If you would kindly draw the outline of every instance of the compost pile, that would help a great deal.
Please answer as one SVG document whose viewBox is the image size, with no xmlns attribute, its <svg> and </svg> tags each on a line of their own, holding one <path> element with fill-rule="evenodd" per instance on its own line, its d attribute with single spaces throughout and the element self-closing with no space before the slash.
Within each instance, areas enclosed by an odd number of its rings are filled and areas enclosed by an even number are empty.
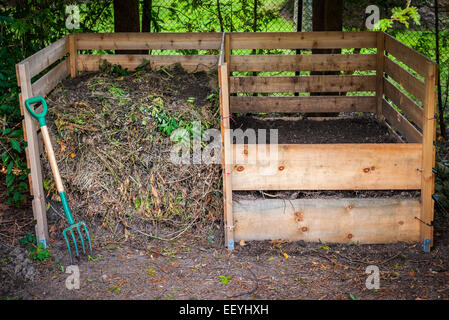
<svg viewBox="0 0 449 320">
<path fill-rule="evenodd" d="M 219 113 L 217 89 L 217 75 L 213 73 L 187 73 L 178 64 L 155 71 L 143 67 L 131 73 L 115 65 L 106 65 L 97 73 L 90 73 L 64 82 L 54 90 L 48 99 L 48 123 L 58 163 L 67 192 L 69 203 L 76 219 L 84 219 L 97 227 L 97 234 L 103 229 L 102 236 L 126 238 L 138 234 L 161 239 L 174 239 L 184 234 L 198 229 L 204 222 L 219 221 L 222 209 L 220 165 L 175 164 L 170 161 L 170 152 L 174 144 L 170 139 L 171 132 L 181 127 L 191 131 L 192 121 L 201 121 L 202 129 L 219 128 Z M 58 209 L 57 195 L 48 163 L 44 157 L 44 186 L 51 205 L 49 212 L 63 212 Z"/>
</svg>

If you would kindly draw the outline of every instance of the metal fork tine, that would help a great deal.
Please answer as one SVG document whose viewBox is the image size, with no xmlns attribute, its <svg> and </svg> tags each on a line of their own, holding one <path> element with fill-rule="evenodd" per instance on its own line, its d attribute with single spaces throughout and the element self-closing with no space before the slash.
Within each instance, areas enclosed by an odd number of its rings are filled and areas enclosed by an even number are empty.
<svg viewBox="0 0 449 320">
<path fill-rule="evenodd" d="M 74 233 L 72 228 L 70 226 L 70 230 L 69 228 L 73 241 L 74 241 L 74 243 L 75 248 L 76 254 L 79 258 L 79 253 L 75 237 Z"/>
<path fill-rule="evenodd" d="M 71 264 L 73 264 L 73 262 L 70 246 L 66 233 L 67 230 L 64 230 L 63 233 L 63 235 L 65 239 L 66 243 L 69 253 Z"/>
<path fill-rule="evenodd" d="M 80 239 L 81 243 L 82 243 L 83 253 L 83 254 L 87 254 L 86 253 L 83 237 L 81 231 L 79 227 L 79 225 L 76 226 Z"/>
<path fill-rule="evenodd" d="M 83 221 L 82 224 L 84 227 L 84 229 L 86 233 L 88 241 L 91 254 L 92 254 L 92 249 L 90 236 L 86 225 Z"/>
</svg>

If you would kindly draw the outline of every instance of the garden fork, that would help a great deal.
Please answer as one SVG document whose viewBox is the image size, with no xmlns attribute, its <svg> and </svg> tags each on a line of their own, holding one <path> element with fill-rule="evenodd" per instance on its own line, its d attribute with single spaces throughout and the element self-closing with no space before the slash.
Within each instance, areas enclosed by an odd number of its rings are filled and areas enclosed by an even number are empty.
<svg viewBox="0 0 449 320">
<path fill-rule="evenodd" d="M 66 217 L 70 226 L 63 230 L 63 234 L 69 253 L 71 262 L 73 265 L 72 255 L 67 233 L 70 233 L 74 243 L 76 254 L 79 258 L 78 246 L 75 238 L 74 229 L 77 230 L 82 245 L 83 253 L 86 254 L 85 246 L 81 229 L 82 228 L 84 229 L 88 240 L 90 251 L 92 253 L 91 239 L 86 225 L 83 221 L 75 223 L 70 210 L 66 197 L 61 177 L 59 171 L 46 124 L 45 118 L 47 111 L 47 104 L 43 97 L 38 96 L 26 100 L 25 104 L 28 111 L 38 122 L 40 127 L 50 165 L 55 181 L 57 190 L 59 194 Z M 33 108 L 29 105 L 42 102 L 42 112 L 38 114 L 33 109 Z"/>
</svg>

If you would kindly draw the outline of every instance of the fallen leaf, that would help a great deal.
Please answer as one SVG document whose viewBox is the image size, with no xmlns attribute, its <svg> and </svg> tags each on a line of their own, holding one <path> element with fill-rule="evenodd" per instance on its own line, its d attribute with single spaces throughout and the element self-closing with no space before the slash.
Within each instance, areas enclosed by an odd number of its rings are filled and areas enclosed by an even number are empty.
<svg viewBox="0 0 449 320">
<path fill-rule="evenodd" d="M 243 247 L 247 244 L 246 243 L 243 239 L 241 240 L 240 240 L 239 244 L 242 248 Z"/>
<path fill-rule="evenodd" d="M 287 253 L 283 253 L 284 258 L 287 259 L 289 258 L 289 255 Z"/>
</svg>

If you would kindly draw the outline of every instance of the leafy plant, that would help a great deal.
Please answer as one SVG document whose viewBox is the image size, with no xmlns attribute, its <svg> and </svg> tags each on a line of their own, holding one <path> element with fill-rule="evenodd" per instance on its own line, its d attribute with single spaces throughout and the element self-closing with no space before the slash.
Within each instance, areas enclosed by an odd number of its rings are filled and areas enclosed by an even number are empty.
<svg viewBox="0 0 449 320">
<path fill-rule="evenodd" d="M 232 277 L 231 276 L 227 276 L 219 275 L 220 280 L 222 284 L 226 285 L 228 284 L 230 279 L 232 279 Z"/>
<path fill-rule="evenodd" d="M 392 10 L 392 14 L 391 18 L 387 19 L 382 19 L 374 26 L 374 30 L 378 30 L 385 31 L 393 27 L 394 22 L 398 22 L 405 25 L 407 29 L 409 26 L 409 20 L 412 20 L 416 25 L 420 25 L 420 16 L 417 8 L 411 5 L 411 0 L 408 0 L 406 7 L 403 9 L 399 7 L 394 7 Z"/>
<path fill-rule="evenodd" d="M 26 246 L 30 258 L 36 261 L 43 261 L 47 260 L 50 256 L 50 252 L 48 248 L 44 248 L 44 244 L 42 243 L 37 244 L 36 242 L 36 238 L 35 236 L 31 234 L 27 234 L 27 235 L 20 239 L 19 238 L 19 243 L 25 246 Z"/>
</svg>

